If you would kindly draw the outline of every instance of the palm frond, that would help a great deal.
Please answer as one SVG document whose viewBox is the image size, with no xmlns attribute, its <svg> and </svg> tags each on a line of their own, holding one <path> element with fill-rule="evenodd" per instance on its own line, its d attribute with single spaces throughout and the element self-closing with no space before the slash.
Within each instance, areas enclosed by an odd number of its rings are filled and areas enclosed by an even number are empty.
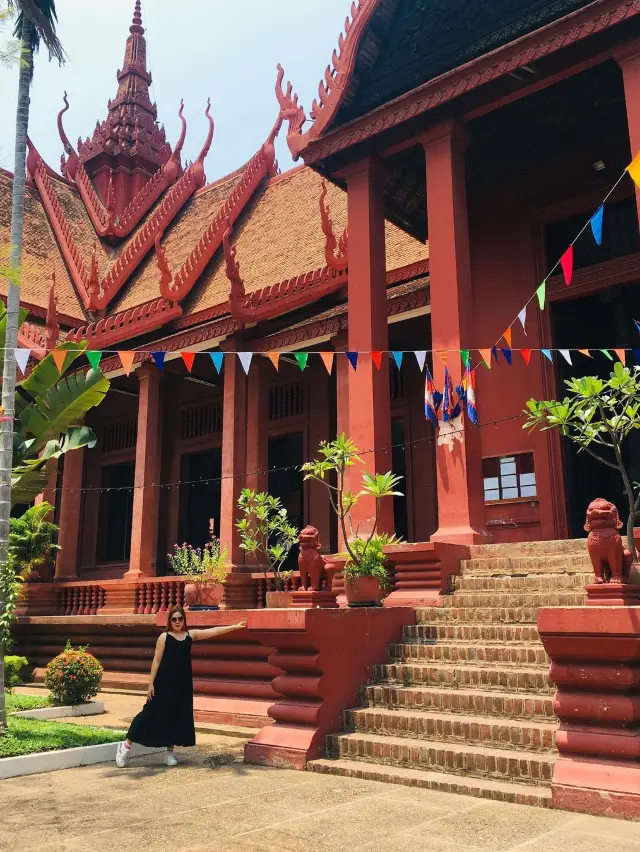
<svg viewBox="0 0 640 852">
<path fill-rule="evenodd" d="M 55 0 L 8 0 L 9 9 L 17 9 L 18 15 L 14 31 L 16 38 L 22 39 L 23 33 L 23 28 L 25 17 L 32 23 L 32 29 L 29 44 L 22 47 L 28 50 L 37 51 L 42 40 L 48 51 L 50 59 L 55 59 L 61 64 L 65 63 L 66 56 L 63 46 L 56 33 L 57 16 Z"/>
</svg>

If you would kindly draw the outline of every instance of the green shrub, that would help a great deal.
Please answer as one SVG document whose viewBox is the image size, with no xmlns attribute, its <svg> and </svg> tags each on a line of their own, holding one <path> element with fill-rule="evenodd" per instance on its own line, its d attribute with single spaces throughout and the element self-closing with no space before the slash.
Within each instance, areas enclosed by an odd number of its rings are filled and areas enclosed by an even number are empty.
<svg viewBox="0 0 640 852">
<path fill-rule="evenodd" d="M 20 676 L 22 671 L 28 664 L 28 660 L 20 656 L 7 656 L 4 658 L 5 670 L 5 690 L 10 691 L 16 686 L 20 685 L 22 681 Z"/>
<path fill-rule="evenodd" d="M 52 700 L 55 705 L 75 705 L 83 703 L 96 695 L 99 691 L 103 673 L 103 668 L 96 658 L 87 652 L 85 648 L 74 649 L 68 640 L 65 649 L 47 665 L 45 676 L 45 685 L 51 692 Z"/>
</svg>

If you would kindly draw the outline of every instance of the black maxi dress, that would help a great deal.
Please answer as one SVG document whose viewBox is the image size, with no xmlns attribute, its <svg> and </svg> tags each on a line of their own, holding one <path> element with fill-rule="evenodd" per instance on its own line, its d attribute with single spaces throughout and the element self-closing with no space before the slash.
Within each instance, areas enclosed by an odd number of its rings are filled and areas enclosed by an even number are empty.
<svg viewBox="0 0 640 852">
<path fill-rule="evenodd" d="M 190 747 L 195 745 L 195 731 L 193 711 L 193 686 L 191 656 L 192 638 L 188 633 L 184 640 L 178 640 L 168 631 L 163 656 L 154 683 L 154 697 L 146 703 L 143 709 L 132 721 L 127 736 L 129 740 L 144 746 L 158 748 L 174 746 Z"/>
</svg>

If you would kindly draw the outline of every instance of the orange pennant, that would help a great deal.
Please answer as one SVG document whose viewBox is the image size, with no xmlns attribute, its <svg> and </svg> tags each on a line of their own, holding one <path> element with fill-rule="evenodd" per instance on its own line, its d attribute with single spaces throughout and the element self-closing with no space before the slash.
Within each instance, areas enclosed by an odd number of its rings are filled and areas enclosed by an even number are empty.
<svg viewBox="0 0 640 852">
<path fill-rule="evenodd" d="M 593 357 L 590 353 L 589 349 L 578 349 L 578 352 L 588 357 Z"/>
<path fill-rule="evenodd" d="M 195 352 L 181 352 L 181 356 L 189 373 L 191 373 L 193 365 L 195 358 Z"/>
<path fill-rule="evenodd" d="M 492 355 L 492 351 L 489 347 L 489 349 L 479 349 L 478 351 L 489 370 L 492 365 L 491 359 Z"/>
<path fill-rule="evenodd" d="M 64 362 L 68 351 L 63 350 L 59 350 L 55 349 L 51 353 L 60 374 L 62 373 Z"/>
<path fill-rule="evenodd" d="M 626 364 L 626 350 L 624 349 L 615 349 L 612 351 L 614 351 L 619 359 L 623 365 Z"/>
<path fill-rule="evenodd" d="M 334 358 L 335 353 L 331 351 L 327 352 L 319 352 L 321 358 L 328 373 L 331 374 L 333 366 Z"/>
<path fill-rule="evenodd" d="M 527 367 L 530 363 L 532 351 L 531 349 L 521 349 L 520 351 L 523 359 Z"/>
<path fill-rule="evenodd" d="M 510 326 L 504 333 L 503 337 L 507 344 L 507 346 L 510 350 L 512 347 L 512 330 Z"/>
<path fill-rule="evenodd" d="M 129 375 L 132 369 L 135 356 L 135 351 L 120 351 L 117 353 L 121 361 L 123 367 L 127 376 Z"/>
<path fill-rule="evenodd" d="M 446 350 L 440 350 L 436 352 L 436 353 L 441 360 L 446 365 L 448 361 L 448 351 Z"/>
<path fill-rule="evenodd" d="M 266 352 L 266 356 L 271 362 L 276 370 L 277 371 L 279 370 L 279 366 L 280 354 L 279 352 Z"/>
<path fill-rule="evenodd" d="M 372 360 L 378 370 L 380 370 L 381 366 L 382 358 L 382 351 L 372 351 L 371 354 Z"/>
</svg>

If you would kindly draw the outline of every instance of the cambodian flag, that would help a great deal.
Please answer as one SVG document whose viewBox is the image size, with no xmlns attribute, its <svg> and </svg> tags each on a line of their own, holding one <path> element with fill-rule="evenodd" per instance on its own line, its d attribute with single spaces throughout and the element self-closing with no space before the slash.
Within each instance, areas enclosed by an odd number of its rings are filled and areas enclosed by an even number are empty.
<svg viewBox="0 0 640 852">
<path fill-rule="evenodd" d="M 438 422 L 437 412 L 442 399 L 441 395 L 436 391 L 434 381 L 427 366 L 426 372 L 425 391 L 424 401 L 426 418 L 437 428 Z"/>
<path fill-rule="evenodd" d="M 459 393 L 461 389 L 454 390 L 452 384 L 448 369 L 449 368 L 445 367 L 445 372 L 443 396 L 442 409 L 442 418 L 443 422 L 447 422 L 459 416 L 461 412 Z"/>
<path fill-rule="evenodd" d="M 476 403 L 476 397 L 475 380 L 476 382 L 475 370 L 471 370 L 468 366 L 465 373 L 465 384 L 466 390 L 465 394 L 466 400 L 467 414 L 470 421 L 474 425 L 478 426 L 478 417 Z"/>
</svg>

